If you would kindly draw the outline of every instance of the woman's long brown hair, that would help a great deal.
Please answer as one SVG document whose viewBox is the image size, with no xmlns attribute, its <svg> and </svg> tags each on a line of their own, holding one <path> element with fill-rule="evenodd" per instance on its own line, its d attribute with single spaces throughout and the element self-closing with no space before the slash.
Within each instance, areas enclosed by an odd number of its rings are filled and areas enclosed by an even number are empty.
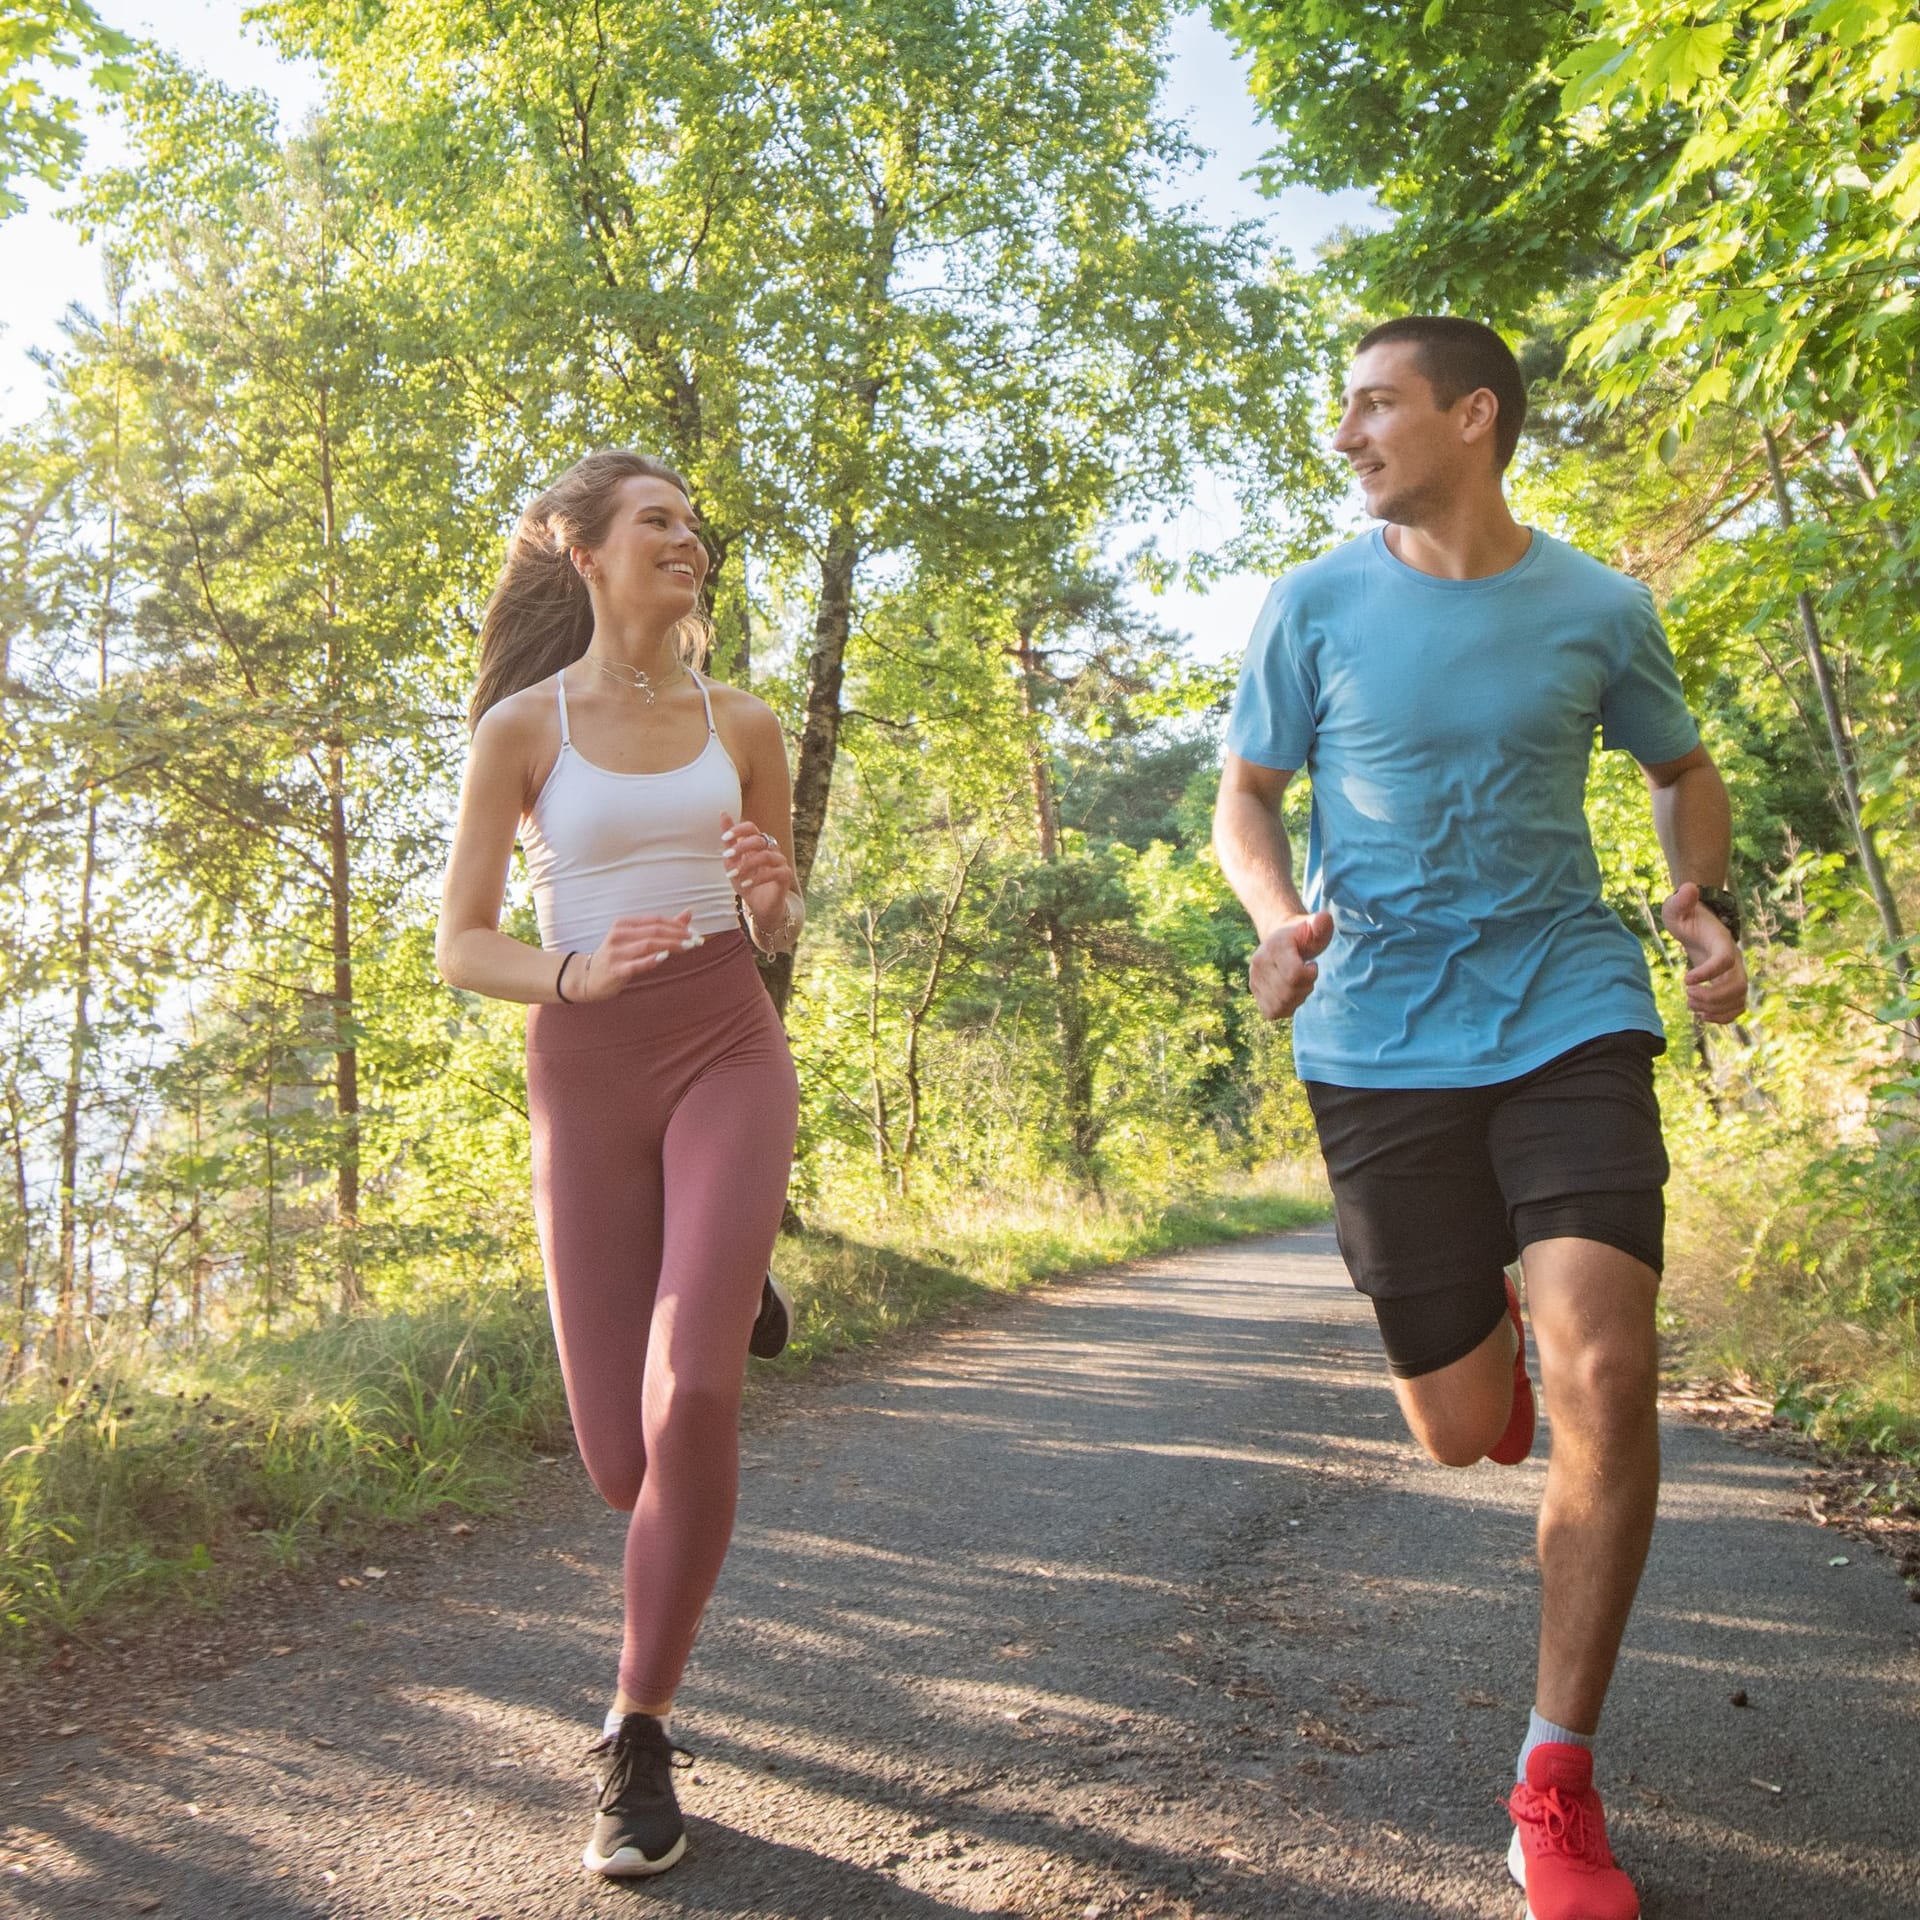
<svg viewBox="0 0 1920 1920">
<path fill-rule="evenodd" d="M 624 450 L 601 450 L 587 455 L 544 491 L 523 511 L 510 539 L 506 562 L 483 613 L 477 682 L 467 711 L 470 728 L 497 702 L 556 673 L 586 652 L 595 626 L 591 595 L 569 556 L 572 548 L 598 546 L 610 530 L 619 486 L 630 477 L 666 480 L 691 499 L 686 481 L 672 466 L 657 458 Z M 707 626 L 698 613 L 681 622 L 675 638 L 687 664 L 696 666 L 706 651 Z"/>
</svg>

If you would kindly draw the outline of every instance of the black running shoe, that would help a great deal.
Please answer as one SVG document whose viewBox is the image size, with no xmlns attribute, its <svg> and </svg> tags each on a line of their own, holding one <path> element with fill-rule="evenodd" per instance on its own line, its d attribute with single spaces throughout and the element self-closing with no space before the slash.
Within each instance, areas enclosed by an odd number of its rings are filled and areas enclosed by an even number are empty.
<svg viewBox="0 0 1920 1920">
<path fill-rule="evenodd" d="M 629 1712 L 615 1733 L 606 1734 L 588 1750 L 590 1756 L 608 1758 L 592 1839 L 584 1851 L 581 1863 L 587 1870 L 611 1877 L 644 1876 L 664 1872 L 678 1862 L 686 1850 L 686 1834 L 670 1776 L 676 1768 L 691 1765 L 693 1756 L 670 1740 L 656 1717 Z"/>
<path fill-rule="evenodd" d="M 793 1304 L 790 1294 L 769 1270 L 765 1275 L 760 1305 L 749 1339 L 749 1352 L 756 1357 L 771 1359 L 782 1352 L 790 1339 L 793 1321 Z"/>
</svg>

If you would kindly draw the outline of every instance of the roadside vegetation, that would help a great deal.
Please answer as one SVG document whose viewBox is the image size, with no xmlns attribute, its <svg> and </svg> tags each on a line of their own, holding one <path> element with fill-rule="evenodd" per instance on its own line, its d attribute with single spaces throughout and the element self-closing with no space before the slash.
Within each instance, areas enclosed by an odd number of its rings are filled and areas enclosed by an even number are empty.
<svg viewBox="0 0 1920 1920">
<path fill-rule="evenodd" d="M 308 1567 L 318 1558 L 368 1542 L 393 1523 L 496 1511 L 515 1496 L 532 1461 L 571 1448 L 563 1392 L 537 1274 L 474 1296 L 330 1321 L 298 1332 L 227 1341 L 165 1360 L 139 1344 L 102 1346 L 67 1380 L 39 1379 L 0 1405 L 0 1655 L 21 1653 L 56 1637 L 85 1641 L 168 1607 L 213 1605 L 259 1574 Z M 798 1328 L 786 1356 L 752 1370 L 753 1381 L 786 1375 L 1060 1275 L 1198 1244 L 1287 1229 L 1321 1217 L 1325 1207 L 1308 1176 L 1277 1173 L 1161 1204 L 1098 1202 L 1066 1191 L 1019 1206 L 888 1223 L 881 1241 L 821 1227 L 781 1238 L 777 1267 L 797 1298 Z"/>
</svg>

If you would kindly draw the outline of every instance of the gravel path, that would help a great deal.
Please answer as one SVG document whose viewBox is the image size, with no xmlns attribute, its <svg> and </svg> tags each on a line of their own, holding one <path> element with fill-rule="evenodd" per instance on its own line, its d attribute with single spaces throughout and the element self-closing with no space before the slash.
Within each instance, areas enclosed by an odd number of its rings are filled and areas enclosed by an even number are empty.
<svg viewBox="0 0 1920 1920">
<path fill-rule="evenodd" d="M 640 1889 L 591 1883 L 576 1867 L 589 1800 L 579 1755 L 616 1653 L 617 1527 L 568 1460 L 524 1517 L 400 1551 L 383 1578 L 319 1591 L 289 1619 L 232 1623 L 231 1668 L 195 1687 L 167 1675 L 0 1762 L 0 1913 L 537 1920 L 621 1912 L 735 1917 L 1137 1916 L 1517 1917 L 1500 1802 L 1531 1693 L 1530 1531 L 1541 1466 L 1448 1474 L 1413 1457 L 1384 1386 L 1369 1319 L 1320 1232 L 1162 1260 L 1045 1292 L 885 1363 L 788 1388 L 751 1426 L 741 1528 L 682 1699 L 693 1851 L 681 1869 Z M 1914 1781 L 1920 1773 L 1920 1615 L 1886 1561 L 1809 1523 L 1796 1465 L 1731 1436 L 1671 1423 L 1664 1513 L 1602 1747 L 1617 1849 L 1638 1875 L 1649 1920 L 1910 1920 L 1920 1909 Z"/>
</svg>

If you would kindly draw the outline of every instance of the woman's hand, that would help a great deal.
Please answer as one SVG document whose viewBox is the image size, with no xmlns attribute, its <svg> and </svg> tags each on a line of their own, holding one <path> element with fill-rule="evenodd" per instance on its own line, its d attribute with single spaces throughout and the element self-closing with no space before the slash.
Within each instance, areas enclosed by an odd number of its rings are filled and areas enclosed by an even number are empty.
<svg viewBox="0 0 1920 1920">
<path fill-rule="evenodd" d="M 789 899 L 798 889 L 794 868 L 776 839 L 750 820 L 737 821 L 722 811 L 723 860 L 729 879 L 755 928 L 772 928 L 784 924 L 789 916 Z"/>
<path fill-rule="evenodd" d="M 615 919 L 600 946 L 568 967 L 564 984 L 569 1001 L 603 1001 L 615 997 L 673 954 L 700 946 L 702 937 L 691 932 L 691 908 L 675 916 L 631 915 Z"/>
</svg>

